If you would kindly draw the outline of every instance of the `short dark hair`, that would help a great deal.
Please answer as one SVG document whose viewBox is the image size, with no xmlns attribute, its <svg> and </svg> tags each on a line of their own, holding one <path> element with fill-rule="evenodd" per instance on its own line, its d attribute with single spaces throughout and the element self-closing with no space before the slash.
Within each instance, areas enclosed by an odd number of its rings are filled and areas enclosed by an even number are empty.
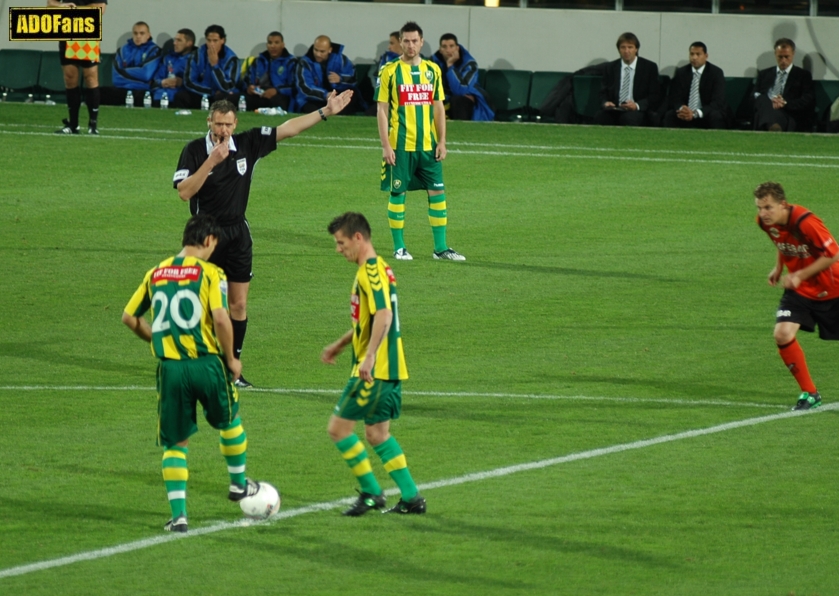
<svg viewBox="0 0 839 596">
<path fill-rule="evenodd" d="M 702 49 L 703 53 L 707 54 L 707 49 L 706 44 L 700 41 L 695 41 L 688 47 L 691 48 L 697 47 Z"/>
<path fill-rule="evenodd" d="M 630 43 L 634 45 L 638 51 L 640 48 L 640 42 L 635 34 L 630 32 L 625 32 L 619 36 L 617 41 L 616 46 L 619 50 L 621 43 Z"/>
<path fill-rule="evenodd" d="M 439 43 L 442 44 L 442 42 L 446 40 L 450 40 L 455 42 L 455 44 L 459 44 L 456 36 L 452 33 L 444 33 L 440 38 Z"/>
<path fill-rule="evenodd" d="M 212 115 L 217 112 L 223 114 L 232 112 L 234 113 L 238 111 L 236 106 L 230 101 L 226 99 L 218 100 L 210 105 L 209 115 L 211 119 Z"/>
<path fill-rule="evenodd" d="M 349 238 L 357 233 L 361 233 L 362 237 L 369 240 L 371 236 L 371 231 L 369 223 L 363 214 L 355 212 L 347 212 L 334 218 L 327 227 L 327 231 L 334 236 L 340 230 L 344 236 Z"/>
<path fill-rule="evenodd" d="M 786 201 L 786 197 L 785 192 L 781 184 L 776 182 L 768 181 L 757 186 L 754 191 L 754 195 L 756 199 L 761 199 L 772 196 L 777 203 Z"/>
<path fill-rule="evenodd" d="M 219 239 L 221 231 L 220 227 L 215 217 L 205 212 L 200 212 L 193 216 L 187 221 L 182 238 L 182 246 L 202 246 L 208 236 L 213 236 Z"/>
<path fill-rule="evenodd" d="M 788 38 L 780 38 L 774 43 L 773 49 L 778 49 L 782 47 L 788 47 L 794 52 L 796 48 L 795 42 Z"/>
<path fill-rule="evenodd" d="M 135 23 L 132 28 L 139 25 L 144 26 L 150 31 L 150 27 L 149 26 L 146 22 L 142 21 L 139 21 Z"/>
<path fill-rule="evenodd" d="M 398 31 L 394 31 L 389 34 L 389 37 L 394 37 L 398 39 L 400 38 L 400 31 L 396 30 Z"/>
<path fill-rule="evenodd" d="M 400 36 L 400 40 L 404 33 L 409 32 L 417 32 L 422 39 L 423 35 L 423 32 L 421 28 L 417 23 L 413 21 L 409 21 L 399 30 Z"/>
<path fill-rule="evenodd" d="M 280 39 L 284 41 L 284 38 L 282 34 L 278 31 L 273 31 L 268 34 L 267 38 L 275 37 L 279 37 Z"/>
<path fill-rule="evenodd" d="M 178 34 L 182 34 L 187 39 L 194 45 L 196 38 L 195 33 L 191 29 L 187 28 L 182 28 L 177 31 Z"/>
<path fill-rule="evenodd" d="M 218 34 L 221 39 L 226 39 L 226 35 L 225 31 L 223 27 L 219 25 L 209 25 L 205 30 L 204 35 L 205 39 L 210 33 L 214 33 Z"/>
</svg>

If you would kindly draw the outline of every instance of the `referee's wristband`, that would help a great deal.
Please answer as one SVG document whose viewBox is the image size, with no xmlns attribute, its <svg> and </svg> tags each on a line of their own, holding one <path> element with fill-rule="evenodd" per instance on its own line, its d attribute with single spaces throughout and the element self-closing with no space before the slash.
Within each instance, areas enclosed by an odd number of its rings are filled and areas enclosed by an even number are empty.
<svg viewBox="0 0 839 596">
<path fill-rule="evenodd" d="M 327 121 L 327 117 L 325 116 L 323 111 L 322 109 L 318 109 L 318 113 L 322 121 Z"/>
</svg>

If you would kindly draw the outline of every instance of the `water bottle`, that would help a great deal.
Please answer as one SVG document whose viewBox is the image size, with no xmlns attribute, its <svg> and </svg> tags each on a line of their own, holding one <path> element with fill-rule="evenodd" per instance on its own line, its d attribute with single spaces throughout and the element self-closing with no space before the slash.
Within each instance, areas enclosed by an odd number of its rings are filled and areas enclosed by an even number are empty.
<svg viewBox="0 0 839 596">
<path fill-rule="evenodd" d="M 240 112 L 244 112 L 247 110 L 247 106 L 246 99 L 244 94 L 242 94 L 239 98 L 238 107 L 238 111 Z"/>
<path fill-rule="evenodd" d="M 29 93 L 27 99 L 25 103 L 29 103 L 30 104 L 34 103 L 34 98 L 33 94 Z"/>
<path fill-rule="evenodd" d="M 56 105 L 56 102 L 51 99 L 51 95 L 47 94 L 45 97 L 45 105 Z"/>
<path fill-rule="evenodd" d="M 144 95 L 143 102 L 143 106 L 148 109 L 152 107 L 152 100 L 151 96 L 150 91 L 146 91 Z"/>
<path fill-rule="evenodd" d="M 8 92 L 3 92 L 2 97 L 2 101 L 5 102 L 7 101 Z"/>
<path fill-rule="evenodd" d="M 205 93 L 202 97 L 201 102 L 201 110 L 206 111 L 210 110 L 209 109 L 209 99 L 208 97 Z"/>
<path fill-rule="evenodd" d="M 133 92 L 130 90 L 128 90 L 126 96 L 125 103 L 125 107 L 128 108 L 133 108 L 134 106 L 134 101 Z"/>
<path fill-rule="evenodd" d="M 168 93 L 164 93 L 161 98 L 160 103 L 160 109 L 168 109 L 169 105 L 169 102 Z"/>
<path fill-rule="evenodd" d="M 259 108 L 255 110 L 255 112 L 264 115 L 269 115 L 271 116 L 279 114 L 279 108 L 269 107 L 271 108 L 262 107 L 264 108 Z"/>
</svg>

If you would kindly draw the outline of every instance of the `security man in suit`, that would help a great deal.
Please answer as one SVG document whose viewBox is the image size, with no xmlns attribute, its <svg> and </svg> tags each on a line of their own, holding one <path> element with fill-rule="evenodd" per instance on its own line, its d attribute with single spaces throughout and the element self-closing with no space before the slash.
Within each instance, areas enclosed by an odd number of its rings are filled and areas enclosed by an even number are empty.
<svg viewBox="0 0 839 596">
<path fill-rule="evenodd" d="M 652 124 L 649 115 L 658 109 L 660 103 L 659 74 L 657 65 L 652 61 L 639 57 L 640 42 L 633 33 L 626 32 L 619 37 L 616 45 L 621 57 L 615 61 L 608 63 L 603 77 L 600 94 L 601 108 L 595 115 L 594 120 L 596 124 L 609 125 L 643 126 Z"/>
<path fill-rule="evenodd" d="M 676 70 L 671 86 L 669 108 L 664 117 L 664 126 L 671 128 L 691 128 L 722 129 L 726 128 L 726 107 L 725 80 L 723 70 L 708 61 L 707 46 L 699 40 L 689 46 L 689 64 Z"/>
<path fill-rule="evenodd" d="M 780 38 L 774 44 L 777 66 L 762 70 L 758 74 L 756 91 L 754 95 L 755 129 L 775 132 L 788 131 L 811 132 L 815 110 L 815 95 L 812 75 L 802 68 L 793 65 L 795 53 L 795 43 L 789 38 Z"/>
</svg>

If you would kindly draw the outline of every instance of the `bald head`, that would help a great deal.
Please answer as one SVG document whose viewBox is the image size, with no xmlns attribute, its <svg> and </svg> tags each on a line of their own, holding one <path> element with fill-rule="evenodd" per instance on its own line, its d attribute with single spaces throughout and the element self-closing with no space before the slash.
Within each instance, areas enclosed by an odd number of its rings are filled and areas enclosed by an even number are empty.
<svg viewBox="0 0 839 596">
<path fill-rule="evenodd" d="M 313 53 L 316 62 L 321 63 L 327 60 L 329 55 L 332 51 L 332 44 L 331 40 L 328 36 L 322 35 L 317 37 L 313 45 Z"/>
</svg>

